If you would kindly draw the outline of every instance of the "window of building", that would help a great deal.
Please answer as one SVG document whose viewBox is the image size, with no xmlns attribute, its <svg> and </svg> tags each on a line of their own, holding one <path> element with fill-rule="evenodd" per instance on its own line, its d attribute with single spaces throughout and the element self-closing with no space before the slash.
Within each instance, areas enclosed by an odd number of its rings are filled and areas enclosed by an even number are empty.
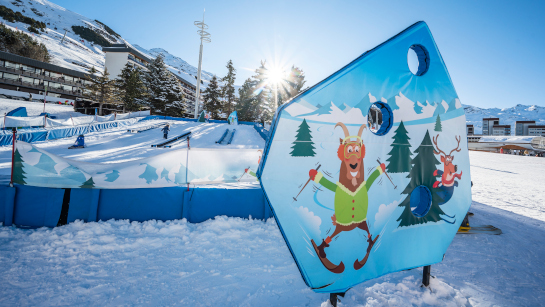
<svg viewBox="0 0 545 307">
<path fill-rule="evenodd" d="M 66 91 L 72 91 L 72 86 L 68 85 L 62 84 L 62 89 Z"/>
<path fill-rule="evenodd" d="M 74 82 L 74 78 L 69 76 L 64 76 L 65 81 Z"/>
<path fill-rule="evenodd" d="M 54 72 L 50 72 L 50 77 L 55 78 L 61 78 L 62 76 L 62 74 L 56 73 Z"/>
<path fill-rule="evenodd" d="M 34 79 L 34 84 L 37 85 L 43 85 L 42 80 L 40 79 Z"/>
<path fill-rule="evenodd" d="M 62 88 L 62 85 L 60 83 L 50 82 L 49 83 L 49 87 L 51 88 L 58 89 Z"/>
<path fill-rule="evenodd" d="M 43 73 L 44 76 L 48 76 L 49 77 L 50 76 L 50 72 L 49 71 L 45 71 L 45 69 Z"/>
<path fill-rule="evenodd" d="M 18 69 L 19 68 L 19 64 L 10 62 L 8 61 L 5 62 L 5 67 L 14 69 Z"/>
<path fill-rule="evenodd" d="M 12 80 L 14 81 L 18 81 L 19 79 L 19 75 L 8 73 L 3 73 L 4 79 Z"/>
<path fill-rule="evenodd" d="M 22 78 L 22 82 L 30 84 L 34 84 L 34 78 L 24 76 L 20 77 Z"/>
</svg>

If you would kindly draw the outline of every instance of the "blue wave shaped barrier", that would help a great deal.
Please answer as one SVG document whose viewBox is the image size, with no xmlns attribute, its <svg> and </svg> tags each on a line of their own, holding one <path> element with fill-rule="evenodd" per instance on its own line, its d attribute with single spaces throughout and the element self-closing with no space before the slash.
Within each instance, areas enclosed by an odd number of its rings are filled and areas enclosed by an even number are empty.
<svg viewBox="0 0 545 307">
<path fill-rule="evenodd" d="M 92 132 L 97 132 L 109 129 L 131 125 L 137 122 L 137 119 L 129 119 L 125 120 L 120 120 L 116 121 L 71 127 L 67 127 L 48 129 L 39 128 L 35 129 L 29 129 L 19 130 L 17 133 L 17 140 L 29 143 L 33 143 L 41 141 L 59 139 Z M 13 133 L 9 130 L 0 130 L 0 146 L 12 145 Z"/>
<path fill-rule="evenodd" d="M 16 225 L 21 228 L 54 227 L 61 224 L 61 217 L 64 212 L 65 224 L 81 219 L 85 222 L 93 222 L 112 219 L 124 219 L 141 222 L 149 220 L 159 220 L 164 221 L 184 218 L 193 223 L 199 223 L 218 216 L 222 216 L 259 219 L 266 219 L 273 216 L 266 202 L 261 188 L 257 185 L 240 188 L 231 188 L 224 186 L 195 187 L 188 189 L 184 187 L 151 188 L 145 189 L 68 189 L 35 187 L 16 184 L 14 187 L 0 186 L 0 221 L 6 226 Z"/>
</svg>

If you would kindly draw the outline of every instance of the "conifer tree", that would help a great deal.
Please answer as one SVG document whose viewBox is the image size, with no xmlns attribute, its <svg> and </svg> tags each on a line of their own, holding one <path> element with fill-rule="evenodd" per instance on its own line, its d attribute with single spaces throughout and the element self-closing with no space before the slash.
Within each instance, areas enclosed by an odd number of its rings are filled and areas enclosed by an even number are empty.
<svg viewBox="0 0 545 307">
<path fill-rule="evenodd" d="M 148 64 L 148 71 L 146 72 L 144 77 L 145 83 L 149 97 L 149 103 L 152 114 L 180 116 L 184 106 L 183 97 L 179 83 L 167 68 L 164 62 L 163 55 L 159 54 L 152 62 Z"/>
<path fill-rule="evenodd" d="M 99 114 L 97 115 L 103 116 L 102 108 L 104 103 L 112 103 L 114 98 L 113 96 L 114 92 L 114 86 L 115 80 L 110 80 L 109 75 L 107 68 L 104 69 L 104 72 L 98 72 L 93 66 L 90 71 L 91 75 L 95 75 L 94 79 L 89 75 L 85 76 L 92 83 L 89 85 L 89 89 L 93 94 L 99 103 Z"/>
<path fill-rule="evenodd" d="M 254 94 L 256 102 L 259 106 L 259 115 L 258 120 L 262 122 L 267 122 L 271 121 L 277 106 L 274 106 L 274 98 L 272 94 L 272 89 L 268 82 L 268 70 L 266 66 L 266 61 L 261 61 L 260 67 L 256 69 L 256 74 L 251 78 L 255 80 Z"/>
<path fill-rule="evenodd" d="M 243 84 L 238 90 L 239 94 L 238 102 L 236 106 L 236 109 L 239 121 L 243 121 L 254 122 L 259 119 L 260 111 L 260 107 L 254 94 L 254 89 L 256 85 L 255 81 L 249 78 Z"/>
<path fill-rule="evenodd" d="M 405 208 L 397 221 L 401 222 L 398 227 L 427 223 L 428 222 L 437 222 L 442 220 L 441 215 L 445 215 L 439 204 L 443 200 L 438 194 L 440 188 L 432 188 L 436 179 L 433 175 L 437 165 L 441 164 L 434 155 L 434 148 L 428 130 L 420 146 L 413 152 L 417 154 L 412 161 L 413 165 L 407 177 L 411 180 L 402 193 L 408 195 L 399 206 Z M 412 191 L 419 186 L 425 186 L 431 193 L 431 205 L 428 212 L 423 216 L 419 217 L 412 213 L 410 200 Z"/>
<path fill-rule="evenodd" d="M 397 128 L 393 137 L 392 150 L 387 154 L 391 156 L 386 160 L 390 162 L 387 167 L 387 173 L 398 173 L 409 172 L 411 169 L 411 153 L 409 140 L 408 133 L 404 126 L 403 120 L 401 122 L 398 128 Z"/>
<path fill-rule="evenodd" d="M 315 149 L 311 134 L 310 128 L 305 119 L 304 119 L 297 131 L 296 139 L 293 143 L 292 149 L 291 156 L 297 157 L 310 156 L 315 156 L 314 148 Z"/>
<path fill-rule="evenodd" d="M 220 114 L 222 111 L 221 107 L 222 107 L 220 98 L 221 96 L 221 92 L 218 83 L 217 77 L 213 76 L 209 83 L 208 87 L 204 90 L 202 95 L 204 103 L 204 107 L 207 111 L 211 113 L 212 119 L 220 119 Z"/>
<path fill-rule="evenodd" d="M 117 100 L 123 102 L 127 111 L 138 111 L 145 102 L 146 95 L 147 95 L 142 76 L 142 70 L 138 67 L 134 67 L 134 68 L 127 63 L 116 80 L 115 83 Z"/>
<path fill-rule="evenodd" d="M 226 100 L 223 106 L 223 110 L 229 115 L 234 109 L 235 100 L 236 98 L 234 85 L 236 77 L 236 70 L 233 65 L 232 60 L 229 60 L 226 67 L 228 71 L 227 75 L 220 80 L 224 82 L 224 84 L 221 90 L 223 98 Z"/>
<path fill-rule="evenodd" d="M 26 178 L 25 174 L 23 160 L 21 155 L 18 150 L 17 148 L 15 151 L 14 157 L 13 176 L 13 182 L 19 184 L 26 184 L 25 178 Z"/>
<path fill-rule="evenodd" d="M 179 80 L 172 74 L 170 74 L 165 87 L 167 104 L 166 105 L 166 115 L 176 117 L 181 117 L 186 111 L 186 104 L 184 101 L 184 97 L 181 84 Z"/>
<path fill-rule="evenodd" d="M 81 185 L 80 188 L 94 188 L 95 186 L 95 184 L 92 177 L 91 177 Z"/>
<path fill-rule="evenodd" d="M 434 131 L 440 132 L 442 131 L 442 127 L 440 117 L 438 113 L 436 120 L 435 127 Z"/>
</svg>

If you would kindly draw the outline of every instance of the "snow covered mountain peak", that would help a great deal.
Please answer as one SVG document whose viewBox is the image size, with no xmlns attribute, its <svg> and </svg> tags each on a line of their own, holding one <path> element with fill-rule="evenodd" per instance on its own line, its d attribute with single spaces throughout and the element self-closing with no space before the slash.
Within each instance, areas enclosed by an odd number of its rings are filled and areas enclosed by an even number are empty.
<svg viewBox="0 0 545 307">
<path fill-rule="evenodd" d="M 466 115 L 467 124 L 473 124 L 476 134 L 482 134 L 482 119 L 492 117 L 499 118 L 501 125 L 511 125 L 513 134 L 515 130 L 514 127 L 516 121 L 527 121 L 532 120 L 536 121 L 536 125 L 545 125 L 545 107 L 534 105 L 528 105 L 518 104 L 513 107 L 500 109 L 498 108 L 481 108 L 469 105 L 463 105 Z"/>
<path fill-rule="evenodd" d="M 88 72 L 93 67 L 103 71 L 105 63 L 105 55 L 102 51 L 102 46 L 95 42 L 74 33 L 74 26 L 90 29 L 96 34 L 98 39 L 102 39 L 111 44 L 129 43 L 121 36 L 101 21 L 91 19 L 80 14 L 71 11 L 47 0 L 0 0 L 0 5 L 4 6 L 23 15 L 45 23 L 46 31 L 36 34 L 29 31 L 29 25 L 21 22 L 10 22 L 4 19 L 0 19 L 8 27 L 22 31 L 32 36 L 47 47 L 52 58 L 51 62 L 62 67 L 84 72 Z M 185 80 L 195 85 L 196 81 L 197 69 L 182 59 L 171 54 L 163 48 L 154 48 L 147 50 L 135 44 L 130 44 L 138 50 L 152 57 L 162 53 L 165 57 L 165 62 L 171 71 Z M 206 87 L 213 74 L 202 70 L 202 86 Z M 66 38 L 61 42 L 66 31 Z"/>
</svg>

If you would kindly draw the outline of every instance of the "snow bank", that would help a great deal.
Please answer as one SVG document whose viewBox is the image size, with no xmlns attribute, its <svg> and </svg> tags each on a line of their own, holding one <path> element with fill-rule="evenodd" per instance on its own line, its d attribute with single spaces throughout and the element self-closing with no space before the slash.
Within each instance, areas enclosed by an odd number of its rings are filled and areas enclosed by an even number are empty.
<svg viewBox="0 0 545 307">
<path fill-rule="evenodd" d="M 44 104 L 39 102 L 34 102 L 15 100 L 8 99 L 4 99 L 0 98 L 0 115 L 4 116 L 3 115 L 8 112 L 16 108 L 21 107 L 25 107 L 27 110 L 27 115 L 30 117 L 39 115 L 43 112 L 44 108 Z M 62 105 L 56 104 L 46 103 L 45 112 L 55 115 L 59 119 L 63 119 L 70 118 L 70 114 L 74 117 L 85 115 L 76 111 L 75 113 L 73 106 L 67 105 Z"/>
</svg>

